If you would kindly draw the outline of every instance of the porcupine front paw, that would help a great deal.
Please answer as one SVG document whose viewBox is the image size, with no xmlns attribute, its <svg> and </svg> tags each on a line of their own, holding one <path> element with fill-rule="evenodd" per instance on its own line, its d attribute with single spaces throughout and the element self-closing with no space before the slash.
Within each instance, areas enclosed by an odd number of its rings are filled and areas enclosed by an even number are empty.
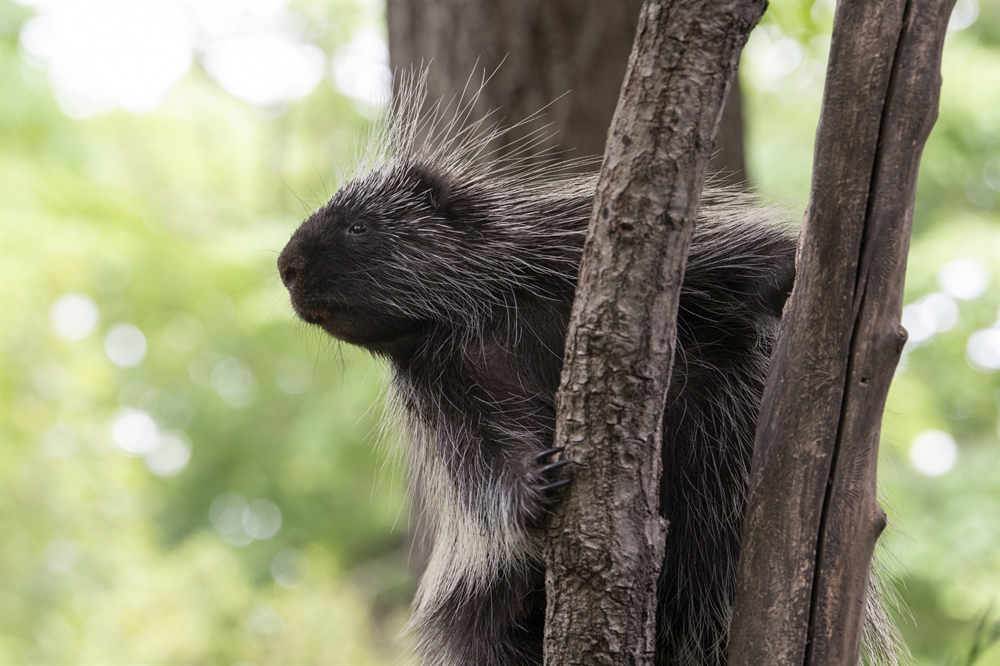
<svg viewBox="0 0 1000 666">
<path fill-rule="evenodd" d="M 516 522 L 527 529 L 538 529 L 545 525 L 551 513 L 563 500 L 566 489 L 572 481 L 567 468 L 576 461 L 569 459 L 551 460 L 564 450 L 561 446 L 537 452 L 528 453 L 522 458 L 517 484 L 517 497 Z"/>
<path fill-rule="evenodd" d="M 546 463 L 536 471 L 543 481 L 543 485 L 538 486 L 538 490 L 556 506 L 561 500 L 564 489 L 572 482 L 572 478 L 566 473 L 560 476 L 557 471 L 575 463 L 573 459 L 562 459 L 555 462 L 547 463 L 552 456 L 563 452 L 565 447 L 554 447 L 539 453 L 533 457 L 537 463 Z"/>
</svg>

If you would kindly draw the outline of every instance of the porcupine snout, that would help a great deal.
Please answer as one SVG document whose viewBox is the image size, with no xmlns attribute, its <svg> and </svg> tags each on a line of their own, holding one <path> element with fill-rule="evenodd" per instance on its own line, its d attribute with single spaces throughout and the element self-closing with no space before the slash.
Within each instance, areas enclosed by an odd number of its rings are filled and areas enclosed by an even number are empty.
<svg viewBox="0 0 1000 666">
<path fill-rule="evenodd" d="M 329 317 L 329 309 L 324 305 L 316 302 L 315 287 L 316 278 L 315 267 L 310 268 L 305 246 L 302 240 L 293 238 L 287 245 L 279 256 L 277 265 L 281 279 L 288 290 L 293 307 L 298 315 L 309 323 L 319 323 Z"/>
<path fill-rule="evenodd" d="M 303 267 L 304 262 L 293 243 L 289 243 L 280 254 L 277 263 L 279 274 L 283 283 L 290 292 L 294 293 L 297 279 Z"/>
</svg>

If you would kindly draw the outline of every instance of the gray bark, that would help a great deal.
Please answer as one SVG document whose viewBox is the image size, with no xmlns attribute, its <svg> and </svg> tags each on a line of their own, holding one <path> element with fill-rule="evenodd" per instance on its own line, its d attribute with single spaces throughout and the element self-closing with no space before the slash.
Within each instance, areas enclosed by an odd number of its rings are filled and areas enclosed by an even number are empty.
<svg viewBox="0 0 1000 666">
<path fill-rule="evenodd" d="M 658 514 L 662 416 L 673 357 L 678 299 L 695 218 L 726 94 L 732 82 L 743 45 L 767 4 L 764 0 L 647 0 L 643 6 L 621 98 L 611 127 L 580 272 L 557 403 L 555 446 L 566 446 L 566 454 L 578 462 L 567 498 L 554 517 L 547 546 L 545 664 L 653 664 L 656 634 L 656 588 L 667 526 Z"/>
<path fill-rule="evenodd" d="M 886 519 L 877 503 L 875 477 L 881 418 L 887 392 L 907 334 L 900 326 L 902 290 L 918 166 L 923 145 L 936 117 L 940 79 L 940 60 L 945 30 L 954 0 L 896 0 L 874 3 L 859 0 L 840 0 L 835 21 L 823 108 L 817 134 L 811 197 L 799 245 L 796 282 L 784 318 L 760 412 L 730 649 L 732 666 L 768 664 L 858 664 L 872 551 Z"/>
</svg>

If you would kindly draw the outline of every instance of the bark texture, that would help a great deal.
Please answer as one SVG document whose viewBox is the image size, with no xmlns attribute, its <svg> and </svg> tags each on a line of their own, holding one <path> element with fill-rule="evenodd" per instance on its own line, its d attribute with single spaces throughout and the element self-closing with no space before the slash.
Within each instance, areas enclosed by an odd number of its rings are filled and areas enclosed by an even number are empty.
<svg viewBox="0 0 1000 666">
<path fill-rule="evenodd" d="M 583 257 L 557 401 L 556 446 L 566 446 L 566 455 L 576 460 L 573 485 L 553 521 L 547 546 L 545 664 L 653 664 L 656 640 L 656 582 L 664 554 L 665 523 L 658 514 L 663 406 L 673 359 L 678 299 L 697 209 L 724 102 L 744 43 L 766 7 L 765 0 L 647 0 L 642 8 L 623 90 L 611 127 Z"/>
<path fill-rule="evenodd" d="M 730 649 L 732 666 L 768 664 L 858 664 L 871 556 L 886 519 L 876 500 L 876 468 L 881 419 L 889 386 L 907 333 L 900 326 L 902 292 L 918 167 L 923 145 L 936 118 L 940 83 L 940 59 L 946 27 L 954 0 L 897 0 L 875 3 L 858 0 L 841 0 L 837 8 L 823 107 L 817 134 L 811 197 L 799 245 L 796 282 L 785 313 L 760 412 Z"/>
</svg>

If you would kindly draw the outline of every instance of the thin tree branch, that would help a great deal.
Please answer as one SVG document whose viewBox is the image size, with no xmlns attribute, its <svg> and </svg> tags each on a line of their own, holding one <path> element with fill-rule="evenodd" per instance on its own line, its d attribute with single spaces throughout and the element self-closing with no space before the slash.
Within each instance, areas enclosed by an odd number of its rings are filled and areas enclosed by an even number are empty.
<svg viewBox="0 0 1000 666">
<path fill-rule="evenodd" d="M 572 489 L 553 521 L 547 546 L 545 664 L 653 664 L 656 635 L 656 584 L 664 553 L 666 523 L 659 516 L 660 447 L 663 409 L 673 356 L 679 293 L 707 167 L 723 107 L 743 45 L 767 4 L 764 0 L 647 0 L 643 7 L 623 90 L 611 128 L 584 253 L 557 401 L 556 446 L 567 446 L 567 455 L 577 461 Z"/>
<path fill-rule="evenodd" d="M 902 290 L 918 166 L 923 145 L 936 117 L 943 41 L 953 0 L 900 0 L 872 3 L 861 0 L 841 0 L 837 9 L 822 113 L 817 135 L 812 192 L 799 246 L 796 280 L 774 355 L 760 414 L 730 648 L 732 666 L 768 664 L 858 664 L 872 551 L 886 519 L 877 503 L 875 477 L 881 419 L 888 389 L 906 336 L 900 324 Z"/>
</svg>

